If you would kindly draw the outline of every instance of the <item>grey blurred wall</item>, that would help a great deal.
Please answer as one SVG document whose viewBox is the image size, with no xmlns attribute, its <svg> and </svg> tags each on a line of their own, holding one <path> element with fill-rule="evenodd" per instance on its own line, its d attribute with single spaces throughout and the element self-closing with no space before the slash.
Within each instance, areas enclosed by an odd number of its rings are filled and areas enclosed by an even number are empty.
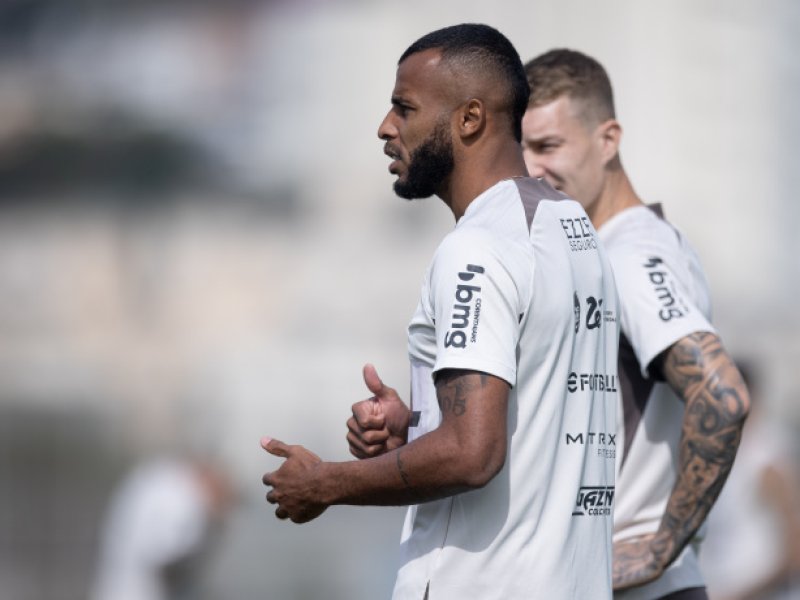
<svg viewBox="0 0 800 600">
<path fill-rule="evenodd" d="M 800 6 L 790 0 L 707 2 L 485 2 L 175 2 L 15 2 L 0 8 L 0 516 L 0 598 L 84 598 L 91 578 L 101 514 L 111 489 L 130 465 L 151 455 L 197 453 L 219 461 L 237 484 L 238 502 L 203 578 L 204 598 L 367 599 L 387 597 L 393 581 L 402 509 L 332 508 L 316 522 L 300 527 L 276 521 L 263 497 L 260 474 L 277 466 L 257 445 L 262 434 L 305 445 L 328 459 L 347 460 L 344 423 L 351 403 L 366 397 L 360 366 L 373 361 L 387 383 L 408 390 L 405 326 L 415 307 L 422 275 L 438 240 L 452 227 L 452 216 L 437 199 L 410 203 L 395 198 L 376 129 L 389 104 L 397 58 L 410 42 L 434 28 L 467 20 L 491 23 L 509 36 L 525 60 L 556 45 L 577 48 L 596 56 L 611 73 L 624 134 L 622 158 L 641 195 L 664 204 L 668 216 L 695 243 L 710 278 L 718 329 L 732 351 L 759 362 L 770 408 L 796 430 L 798 422 L 798 254 L 793 245 L 800 183 L 800 63 L 796 62 Z"/>
</svg>

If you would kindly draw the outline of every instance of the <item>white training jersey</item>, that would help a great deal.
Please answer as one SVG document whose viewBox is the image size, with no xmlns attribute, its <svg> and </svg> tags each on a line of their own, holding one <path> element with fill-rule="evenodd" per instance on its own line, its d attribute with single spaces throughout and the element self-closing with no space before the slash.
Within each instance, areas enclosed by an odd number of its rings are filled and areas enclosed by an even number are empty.
<svg viewBox="0 0 800 600">
<path fill-rule="evenodd" d="M 620 443 L 614 517 L 614 541 L 657 531 L 675 481 L 684 405 L 668 384 L 649 371 L 650 364 L 658 355 L 684 337 L 696 332 L 715 332 L 710 323 L 711 308 L 708 287 L 696 254 L 681 234 L 663 218 L 659 205 L 628 208 L 617 214 L 600 227 L 599 233 L 614 271 L 620 305 L 621 326 L 619 364 L 621 406 L 618 438 Z M 649 600 L 677 590 L 704 585 L 697 563 L 699 535 L 656 582 L 614 595 L 617 600 Z"/>
<path fill-rule="evenodd" d="M 612 273 L 596 234 L 580 204 L 566 198 L 542 180 L 519 178 L 500 182 L 476 198 L 437 250 L 423 283 L 420 303 L 409 327 L 413 415 L 409 441 L 438 428 L 440 416 L 432 374 L 441 369 L 466 369 L 489 373 L 509 382 L 507 459 L 503 468 L 484 488 L 410 507 L 402 535 L 401 564 L 393 596 L 395 600 L 422 600 L 429 585 L 429 600 L 528 600 L 532 598 L 602 600 L 611 598 L 611 547 L 617 386 L 618 309 Z"/>
</svg>

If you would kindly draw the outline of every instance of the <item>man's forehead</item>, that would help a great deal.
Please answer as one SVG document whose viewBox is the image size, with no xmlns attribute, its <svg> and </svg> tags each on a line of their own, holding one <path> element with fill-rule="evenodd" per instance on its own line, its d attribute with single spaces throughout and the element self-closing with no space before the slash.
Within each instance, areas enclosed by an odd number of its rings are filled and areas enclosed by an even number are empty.
<svg viewBox="0 0 800 600">
<path fill-rule="evenodd" d="M 404 97 L 424 95 L 437 95 L 446 87 L 447 71 L 441 68 L 441 51 L 437 49 L 429 49 L 409 55 L 398 66 L 395 85 L 394 95 Z"/>
<path fill-rule="evenodd" d="M 566 129 L 571 128 L 579 124 L 576 108 L 573 101 L 567 96 L 563 95 L 551 101 L 527 109 L 523 117 L 522 127 L 525 137 L 542 137 L 550 135 L 557 135 Z"/>
<path fill-rule="evenodd" d="M 429 49 L 414 53 L 406 57 L 398 66 L 398 77 L 421 72 L 435 71 L 442 59 L 441 50 L 436 48 Z"/>
</svg>

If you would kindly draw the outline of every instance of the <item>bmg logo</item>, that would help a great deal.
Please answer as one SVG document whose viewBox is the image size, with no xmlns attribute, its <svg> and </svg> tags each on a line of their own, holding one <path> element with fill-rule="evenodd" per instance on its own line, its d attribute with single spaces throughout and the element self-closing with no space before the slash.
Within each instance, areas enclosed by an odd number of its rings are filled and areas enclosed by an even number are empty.
<svg viewBox="0 0 800 600">
<path fill-rule="evenodd" d="M 662 321 L 669 321 L 675 318 L 681 318 L 688 312 L 688 308 L 678 294 L 675 284 L 670 277 L 669 272 L 659 266 L 664 264 L 662 259 L 658 257 L 650 257 L 647 263 L 643 265 L 647 270 L 648 276 L 661 306 L 658 314 Z"/>
<path fill-rule="evenodd" d="M 476 317 L 481 306 L 479 296 L 481 289 L 479 285 L 467 285 L 466 282 L 471 282 L 477 274 L 484 274 L 484 268 L 478 265 L 468 264 L 465 271 L 458 273 L 458 279 L 465 283 L 456 285 L 455 300 L 450 328 L 445 335 L 444 342 L 445 347 L 465 348 L 467 340 L 466 332 L 470 322 L 470 317 L 474 306 Z M 473 327 L 472 342 L 477 338 L 477 321 Z"/>
</svg>

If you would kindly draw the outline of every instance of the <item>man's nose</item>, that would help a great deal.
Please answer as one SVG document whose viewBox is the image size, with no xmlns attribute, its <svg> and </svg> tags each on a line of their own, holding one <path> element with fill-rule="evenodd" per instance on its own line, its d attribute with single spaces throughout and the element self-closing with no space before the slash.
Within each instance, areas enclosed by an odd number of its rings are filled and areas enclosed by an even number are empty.
<svg viewBox="0 0 800 600">
<path fill-rule="evenodd" d="M 397 135 L 397 130 L 392 119 L 392 112 L 389 111 L 381 123 L 378 129 L 378 137 L 382 140 L 386 141 L 395 138 Z"/>
<path fill-rule="evenodd" d="M 537 160 L 534 154 L 529 150 L 525 149 L 523 152 L 523 156 L 529 175 L 534 178 L 539 178 L 545 176 L 545 169 L 541 162 Z"/>
</svg>

